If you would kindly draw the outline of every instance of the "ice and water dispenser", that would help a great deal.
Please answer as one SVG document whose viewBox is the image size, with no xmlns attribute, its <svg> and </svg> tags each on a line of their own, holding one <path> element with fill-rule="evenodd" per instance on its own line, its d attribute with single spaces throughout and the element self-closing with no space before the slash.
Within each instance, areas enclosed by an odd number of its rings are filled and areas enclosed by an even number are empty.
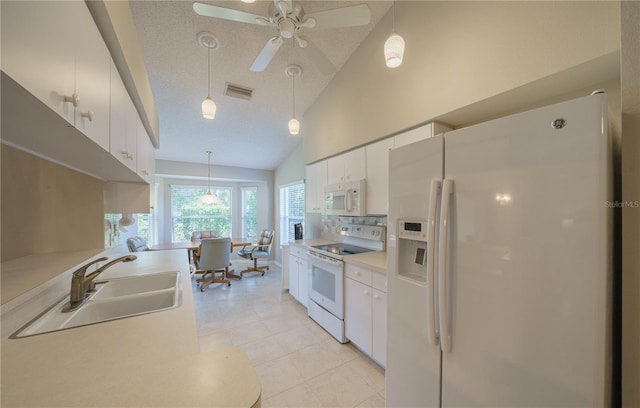
<svg viewBox="0 0 640 408">
<path fill-rule="evenodd" d="M 398 273 L 401 277 L 424 284 L 427 284 L 427 257 L 433 255 L 427 253 L 427 232 L 428 224 L 426 221 L 410 220 L 404 220 L 400 219 L 398 223 L 397 245 L 398 249 Z"/>
</svg>

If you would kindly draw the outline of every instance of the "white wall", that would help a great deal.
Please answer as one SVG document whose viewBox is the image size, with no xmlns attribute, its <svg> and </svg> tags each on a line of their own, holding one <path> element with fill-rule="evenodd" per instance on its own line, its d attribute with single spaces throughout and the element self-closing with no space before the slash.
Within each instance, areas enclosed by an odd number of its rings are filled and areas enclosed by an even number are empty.
<svg viewBox="0 0 640 408">
<path fill-rule="evenodd" d="M 594 61 L 595 67 L 582 67 L 579 71 L 585 81 L 576 83 L 573 75 L 567 75 L 555 82 L 550 90 L 558 95 L 589 85 L 597 75 L 602 74 L 595 82 L 605 82 L 618 74 L 619 28 L 619 4 L 614 2 L 458 2 L 397 1 L 396 6 L 396 29 L 406 40 L 405 60 L 400 67 L 393 70 L 385 67 L 382 52 L 384 42 L 391 30 L 391 12 L 386 15 L 337 74 L 317 101 L 306 111 L 303 119 L 305 164 L 378 139 L 536 81 Z M 491 108 L 507 110 L 514 104 L 525 104 L 535 102 L 504 97 L 500 105 Z M 457 117 L 458 125 L 474 119 L 463 115 Z M 518 94 L 519 98 L 540 97 L 530 92 Z"/>
<path fill-rule="evenodd" d="M 281 235 L 279 217 L 279 208 L 280 204 L 279 199 L 279 188 L 282 186 L 305 179 L 305 169 L 303 149 L 303 143 L 300 143 L 289 155 L 286 160 L 281 163 L 279 167 L 275 170 L 274 181 L 274 187 L 273 191 L 275 206 L 274 204 L 275 215 L 274 213 L 276 234 L 276 241 L 279 242 Z M 279 245 L 274 248 L 276 252 L 276 260 L 281 263 L 281 249 Z"/>
<path fill-rule="evenodd" d="M 238 237 L 242 236 L 241 225 L 241 187 L 256 186 L 257 190 L 258 214 L 257 212 L 258 230 L 274 228 L 274 206 L 273 183 L 274 171 L 211 165 L 211 185 L 232 187 L 232 202 L 234 218 L 232 222 L 233 236 Z M 158 221 L 158 236 L 160 242 L 171 242 L 171 203 L 170 188 L 171 184 L 184 185 L 198 185 L 207 186 L 207 164 L 192 163 L 156 160 L 156 183 L 159 183 L 158 189 L 160 198 L 157 203 L 156 214 Z"/>
<path fill-rule="evenodd" d="M 622 202 L 632 202 L 640 200 L 640 2 L 624 1 L 621 10 L 621 32 L 622 59 L 621 69 L 622 109 Z M 622 211 L 622 385 L 622 407 L 640 407 L 640 208 L 624 207 Z"/>
</svg>

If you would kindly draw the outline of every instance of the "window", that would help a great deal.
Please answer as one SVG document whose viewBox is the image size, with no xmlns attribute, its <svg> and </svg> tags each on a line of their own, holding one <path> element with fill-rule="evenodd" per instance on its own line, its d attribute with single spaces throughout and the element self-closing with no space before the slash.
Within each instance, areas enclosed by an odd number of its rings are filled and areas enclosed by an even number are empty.
<svg viewBox="0 0 640 408">
<path fill-rule="evenodd" d="M 305 208 L 305 186 L 303 182 L 299 182 L 280 187 L 280 244 L 285 244 L 295 239 L 294 234 L 294 224 L 300 223 L 304 224 Z"/>
<path fill-rule="evenodd" d="M 210 191 L 220 199 L 219 203 L 210 205 L 202 204 L 198 204 L 198 199 L 202 196 L 207 193 L 207 188 L 199 186 L 185 186 L 171 185 L 171 192 L 172 242 L 189 240 L 193 231 L 200 230 L 213 230 L 217 232 L 218 236 L 231 236 L 232 230 L 232 216 L 231 207 L 232 189 L 228 187 L 212 187 Z"/>
<path fill-rule="evenodd" d="M 253 238 L 257 238 L 258 234 L 257 227 L 257 187 L 241 187 L 242 203 L 242 212 L 241 216 L 242 220 L 242 237 Z"/>
</svg>

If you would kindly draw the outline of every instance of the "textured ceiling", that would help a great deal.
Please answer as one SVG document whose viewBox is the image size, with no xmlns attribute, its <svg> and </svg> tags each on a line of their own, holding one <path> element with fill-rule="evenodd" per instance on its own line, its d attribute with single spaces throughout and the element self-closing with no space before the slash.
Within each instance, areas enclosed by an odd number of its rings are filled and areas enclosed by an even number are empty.
<svg viewBox="0 0 640 408">
<path fill-rule="evenodd" d="M 160 121 L 160 147 L 156 152 L 156 159 L 206 163 L 205 150 L 212 150 L 212 164 L 272 170 L 277 167 L 304 137 L 304 112 L 317 98 L 336 73 L 323 75 L 298 47 L 294 48 L 291 41 L 287 39 L 264 72 L 251 72 L 249 68 L 269 38 L 278 34 L 275 28 L 199 16 L 193 10 L 191 1 L 150 1 L 136 0 L 130 2 L 132 12 Z M 337 72 L 393 3 L 386 1 L 301 1 L 306 13 L 365 3 L 370 7 L 372 21 L 368 26 L 309 31 L 304 33 L 328 58 L 336 67 Z M 217 37 L 220 46 L 211 52 L 211 96 L 217 106 L 216 118 L 212 121 L 202 118 L 200 104 L 207 95 L 207 50 L 198 44 L 196 37 L 200 31 L 209 31 Z M 287 124 L 292 115 L 292 79 L 286 76 L 285 67 L 290 64 L 299 64 L 304 72 L 296 81 L 296 113 L 301 123 L 300 136 L 288 135 Z M 249 4 L 238 1 L 208 1 L 207 3 L 267 16 L 270 1 L 259 1 Z M 225 82 L 254 88 L 253 97 L 250 101 L 224 96 Z"/>
</svg>

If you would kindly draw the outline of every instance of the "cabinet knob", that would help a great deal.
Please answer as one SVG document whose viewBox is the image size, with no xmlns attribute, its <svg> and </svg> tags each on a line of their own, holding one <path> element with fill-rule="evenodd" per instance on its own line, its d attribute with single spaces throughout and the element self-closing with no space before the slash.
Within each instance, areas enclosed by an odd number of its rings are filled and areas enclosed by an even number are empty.
<svg viewBox="0 0 640 408">
<path fill-rule="evenodd" d="M 78 107 L 79 103 L 79 96 L 75 93 L 74 93 L 70 96 L 64 96 L 64 101 L 67 102 L 71 102 L 74 107 Z"/>
<path fill-rule="evenodd" d="M 360 271 L 355 271 L 355 275 L 360 276 L 361 275 Z"/>
<path fill-rule="evenodd" d="M 379 299 L 379 296 L 375 294 L 374 294 L 373 298 L 375 299 Z"/>
<path fill-rule="evenodd" d="M 91 122 L 93 121 L 94 114 L 93 111 L 90 110 L 86 112 L 81 112 L 81 117 L 86 118 Z"/>
<path fill-rule="evenodd" d="M 366 295 L 369 295 L 370 294 L 369 290 L 365 290 L 362 292 Z"/>
<path fill-rule="evenodd" d="M 145 170 L 142 170 L 142 173 L 147 176 L 149 175 L 149 172 Z"/>
</svg>

